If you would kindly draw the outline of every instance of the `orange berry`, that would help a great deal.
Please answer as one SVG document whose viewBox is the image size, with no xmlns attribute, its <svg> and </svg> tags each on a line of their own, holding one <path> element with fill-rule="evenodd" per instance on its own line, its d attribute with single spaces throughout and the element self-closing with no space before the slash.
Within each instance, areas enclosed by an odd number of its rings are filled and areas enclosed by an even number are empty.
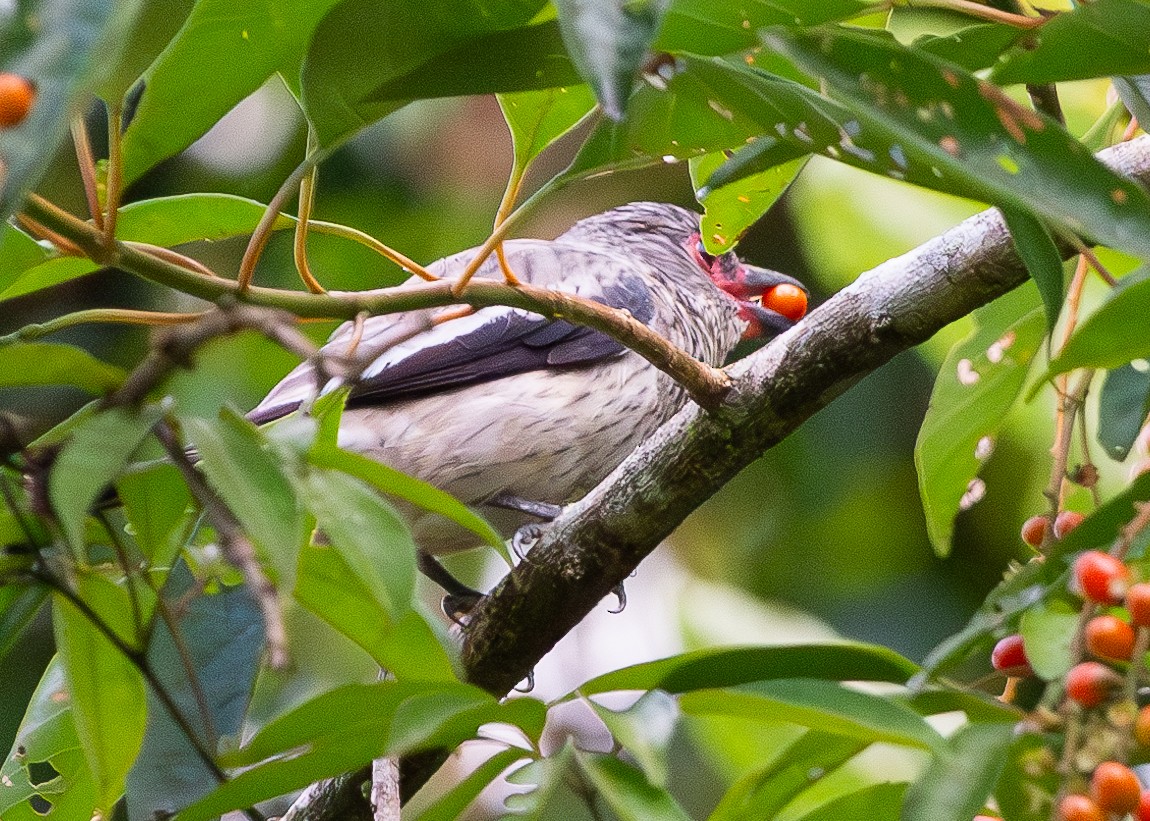
<svg viewBox="0 0 1150 821">
<path fill-rule="evenodd" d="M 994 670 L 1015 676 L 1028 676 L 1034 674 L 1025 652 L 1022 635 L 1014 634 L 1005 637 L 997 642 L 992 652 L 991 659 Z"/>
<path fill-rule="evenodd" d="M 1133 584 L 1126 593 L 1126 602 L 1133 624 L 1140 627 L 1150 626 L 1150 583 L 1143 583 Z"/>
<path fill-rule="evenodd" d="M 0 128 L 5 128 L 17 125 L 25 119 L 33 106 L 37 94 L 34 85 L 24 77 L 10 73 L 0 73 Z"/>
<path fill-rule="evenodd" d="M 1091 779 L 1091 795 L 1100 808 L 1109 813 L 1123 815 L 1134 812 L 1139 806 L 1141 786 L 1136 774 L 1126 765 L 1113 761 L 1108 761 L 1098 765 Z"/>
<path fill-rule="evenodd" d="M 1046 534 L 1048 524 L 1048 520 L 1046 516 L 1039 515 L 1028 518 L 1023 525 L 1021 531 L 1021 537 L 1024 543 L 1032 547 L 1036 547 L 1040 546 L 1044 539 Z"/>
<path fill-rule="evenodd" d="M 1056 539 L 1062 539 L 1079 526 L 1086 519 L 1085 515 L 1076 511 L 1063 510 L 1059 512 L 1055 518 L 1054 529 L 1054 535 Z"/>
<path fill-rule="evenodd" d="M 1087 624 L 1085 630 L 1086 647 L 1092 655 L 1113 660 L 1127 661 L 1131 659 L 1134 650 L 1135 636 L 1133 628 L 1123 620 L 1111 615 L 1103 615 L 1092 618 Z"/>
<path fill-rule="evenodd" d="M 1150 821 L 1150 790 L 1141 792 L 1137 817 L 1138 821 Z"/>
<path fill-rule="evenodd" d="M 1080 555 L 1074 565 L 1074 577 L 1079 589 L 1084 596 L 1092 601 L 1105 604 L 1117 604 L 1122 601 L 1129 583 L 1130 570 L 1119 559 L 1097 550 L 1091 550 Z"/>
<path fill-rule="evenodd" d="M 1065 681 L 1066 696 L 1085 707 L 1094 707 L 1107 699 L 1112 689 L 1121 683 L 1121 679 L 1113 670 L 1098 662 L 1089 661 L 1078 664 L 1068 672 Z"/>
<path fill-rule="evenodd" d="M 1133 733 L 1135 738 L 1139 745 L 1145 748 L 1150 748 L 1150 705 L 1140 709 L 1135 721 Z"/>
<path fill-rule="evenodd" d="M 794 322 L 805 316 L 807 309 L 807 294 L 800 288 L 787 282 L 775 286 L 762 295 L 762 306 L 781 314 Z"/>
<path fill-rule="evenodd" d="M 1063 797 L 1058 806 L 1058 814 L 1060 821 L 1106 821 L 1103 811 L 1090 797 L 1076 794 L 1071 794 Z"/>
</svg>

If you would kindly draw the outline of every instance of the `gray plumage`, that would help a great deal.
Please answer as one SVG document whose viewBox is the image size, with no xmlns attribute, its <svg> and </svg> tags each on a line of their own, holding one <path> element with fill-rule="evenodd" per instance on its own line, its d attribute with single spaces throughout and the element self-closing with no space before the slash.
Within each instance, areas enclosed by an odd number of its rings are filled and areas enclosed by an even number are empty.
<svg viewBox="0 0 1150 821">
<path fill-rule="evenodd" d="M 368 318 L 358 350 L 379 353 L 353 391 L 340 428 L 340 444 L 435 485 L 480 510 L 506 536 L 527 520 L 523 514 L 483 505 L 499 493 L 556 505 L 571 502 L 599 482 L 651 433 L 686 403 L 686 393 L 669 377 L 604 334 L 511 308 L 493 307 L 428 328 L 428 318 L 451 308 Z M 723 277 L 702 267 L 712 259 L 692 251 L 698 231 L 698 215 L 672 205 L 638 202 L 583 220 L 554 241 L 522 239 L 505 242 L 505 255 L 514 274 L 533 285 L 570 292 L 622 308 L 678 346 L 710 365 L 721 365 L 748 328 L 747 305 L 717 285 Z M 477 546 L 475 536 L 441 517 L 404 506 L 419 546 L 431 555 Z M 290 373 L 248 416 L 263 423 L 292 411 L 317 388 L 314 370 L 307 362 Z M 428 270 L 447 279 L 455 279 L 475 253 L 472 249 L 436 262 Z M 334 332 L 324 349 L 344 354 L 354 333 L 349 322 Z M 476 276 L 501 280 L 502 272 L 493 256 L 479 270 Z M 745 270 L 732 255 L 724 255 L 724 271 Z M 774 314 L 767 323 L 772 333 L 791 323 Z M 772 282 L 795 281 L 773 274 Z"/>
</svg>

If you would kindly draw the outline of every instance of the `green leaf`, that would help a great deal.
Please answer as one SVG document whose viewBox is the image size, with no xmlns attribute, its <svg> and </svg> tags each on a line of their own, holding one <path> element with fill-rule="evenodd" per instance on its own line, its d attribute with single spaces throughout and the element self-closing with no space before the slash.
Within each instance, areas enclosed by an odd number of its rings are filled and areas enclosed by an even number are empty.
<svg viewBox="0 0 1150 821">
<path fill-rule="evenodd" d="M 1150 74 L 1122 77 L 1112 77 L 1111 82 L 1121 101 L 1127 109 L 1139 122 L 1150 122 Z"/>
<path fill-rule="evenodd" d="M 651 784 L 661 788 L 668 787 L 667 750 L 676 727 L 678 716 L 677 702 L 669 695 L 659 691 L 651 691 L 644 694 L 629 708 L 619 711 L 611 710 L 589 699 L 587 701 L 614 737 L 617 743 L 634 758 Z"/>
<path fill-rule="evenodd" d="M 1057 374 L 1085 367 L 1114 369 L 1131 361 L 1150 357 L 1150 334 L 1145 333 L 1145 319 L 1150 313 L 1150 278 L 1144 278 L 1126 287 L 1117 289 L 1103 305 L 1078 326 L 1068 342 L 1050 365 L 1043 381 Z"/>
<path fill-rule="evenodd" d="M 196 591 L 197 582 L 182 562 L 170 577 L 163 594 L 170 610 L 178 615 L 179 647 L 166 621 L 157 619 L 147 650 L 147 660 L 166 692 L 207 750 L 215 752 L 221 738 L 234 740 L 239 735 L 264 644 L 263 624 L 258 605 L 244 586 L 226 587 L 211 595 Z M 152 689 L 148 689 L 148 727 L 136 763 L 128 774 L 126 798 L 129 818 L 154 818 L 157 812 L 172 813 L 212 791 L 218 782 Z M 194 683 L 185 660 L 195 674 Z"/>
<path fill-rule="evenodd" d="M 136 0 L 36 0 L 11 7 L 13 12 L 0 19 L 0 70 L 25 77 L 36 86 L 36 99 L 27 117 L 19 124 L 0 130 L 0 157 L 6 173 L 0 183 L 0 222 L 16 209 L 26 190 L 35 187 L 68 131 L 70 119 L 81 110 L 87 93 L 100 81 L 108 65 L 115 64 L 139 4 Z"/>
<path fill-rule="evenodd" d="M 131 662 L 70 603 L 58 595 L 54 602 L 54 621 L 56 645 L 67 676 L 77 734 L 96 785 L 97 805 L 107 815 L 123 793 L 127 774 L 136 758 L 145 733 L 145 692 L 143 678 Z M 96 587 L 87 587 L 79 595 L 95 592 Z M 126 598 L 121 604 L 127 610 Z"/>
<path fill-rule="evenodd" d="M 802 821 L 844 821 L 844 819 L 866 819 L 866 821 L 901 821 L 901 811 L 906 785 L 897 783 L 884 783 L 870 786 L 828 802 L 802 817 Z"/>
<path fill-rule="evenodd" d="M 1150 4 L 1143 0 L 1098 0 L 1094 2 L 1076 4 L 1074 11 L 1060 13 L 1027 36 L 1020 46 L 1004 56 L 991 72 L 991 79 L 998 84 L 1025 83 L 1037 84 L 1120 75 L 1150 73 L 1150 58 L 1145 33 L 1150 27 Z M 1082 43 L 1091 43 L 1091 48 L 1083 50 Z"/>
<path fill-rule="evenodd" d="M 110 408 L 89 417 L 72 429 L 70 437 L 58 455 L 50 472 L 48 486 L 52 508 L 73 548 L 79 555 L 84 543 L 84 524 L 94 503 L 121 472 L 162 414 L 159 406 L 147 406 L 139 409 Z"/>
<path fill-rule="evenodd" d="M 960 66 L 969 71 L 975 71 L 990 67 L 999 59 L 1000 55 L 1017 41 L 1026 36 L 1026 31 L 1006 24 L 979 24 L 962 29 L 951 34 L 938 36 L 930 35 L 920 37 L 914 41 L 914 48 Z"/>
<path fill-rule="evenodd" d="M 580 686 L 576 692 L 584 696 L 618 690 L 646 690 L 659 689 L 672 693 L 684 693 L 692 690 L 728 687 L 755 681 L 804 677 L 841 681 L 878 681 L 903 683 L 919 669 L 915 664 L 889 649 L 878 646 L 843 642 L 832 644 L 721 648 L 706 649 L 619 669 L 594 678 Z"/>
<path fill-rule="evenodd" d="M 761 0 L 740 4 L 717 2 L 713 0 L 672 0 L 663 18 L 663 24 L 653 47 L 655 51 L 683 52 L 711 56 L 726 54 L 759 45 L 757 33 L 763 27 L 777 25 L 806 27 L 856 16 L 866 11 L 869 4 L 860 0 Z"/>
<path fill-rule="evenodd" d="M 225 501 L 264 556 L 269 557 L 284 580 L 290 579 L 303 533 L 302 519 L 293 487 L 284 474 L 263 433 L 251 423 L 228 408 L 221 408 L 219 419 L 182 418 L 182 423 L 189 439 L 197 448 L 203 470 L 209 482 Z"/>
<path fill-rule="evenodd" d="M 0 225 L 0 295 L 24 271 L 41 263 L 49 257 L 48 251 L 29 236 L 11 225 L 4 223 Z"/>
<path fill-rule="evenodd" d="M 1016 103 L 999 89 L 953 65 L 902 46 L 892 38 L 839 27 L 809 34 L 775 29 L 764 35 L 764 44 L 784 54 L 827 87 L 829 93 L 848 104 L 861 126 L 855 145 L 867 145 L 871 132 L 902 145 L 911 161 L 903 172 L 889 157 L 876 158 L 872 169 L 879 173 L 898 172 L 896 176 L 932 188 L 1040 215 L 1057 229 L 1087 236 L 1096 241 L 1138 255 L 1150 254 L 1150 194 L 1106 167 L 1054 121 Z"/>
<path fill-rule="evenodd" d="M 1017 736 L 1004 757 L 1005 766 L 995 791 L 995 798 L 1002 815 L 1012 821 L 1048 821 L 1052 816 L 1053 800 L 1061 785 L 1056 760 L 1045 736 L 1033 733 L 1024 733 Z"/>
<path fill-rule="evenodd" d="M 869 746 L 868 742 L 810 730 L 785 749 L 769 766 L 754 770 L 738 779 L 725 794 L 718 805 L 709 817 L 707 821 L 751 821 L 755 819 L 775 818 L 782 809 L 796 797 Z"/>
<path fill-rule="evenodd" d="M 928 533 L 937 555 L 949 555 L 955 515 L 978 499 L 970 491 L 1002 425 L 1022 391 L 1030 365 L 1044 338 L 1045 326 L 1042 310 L 1031 308 L 1037 301 L 1034 289 L 1024 287 L 975 312 L 976 326 L 969 336 L 954 346 L 941 366 L 915 447 L 915 460 Z"/>
<path fill-rule="evenodd" d="M 179 472 L 172 464 L 155 464 L 143 471 L 124 473 L 116 481 L 117 496 L 123 507 L 137 546 L 153 567 L 170 567 L 181 546 L 181 532 L 175 526 L 183 521 L 192 498 Z"/>
<path fill-rule="evenodd" d="M 1080 620 L 1080 610 L 1059 598 L 1048 602 L 1037 603 L 1022 614 L 1019 625 L 1028 659 L 1036 674 L 1047 681 L 1061 679 L 1074 664 L 1071 650 Z"/>
<path fill-rule="evenodd" d="M 572 128 L 591 111 L 595 104 L 594 98 L 586 84 L 567 87 L 562 87 L 498 95 L 498 100 L 512 137 L 515 168 L 522 170 L 526 168 L 532 160 Z"/>
<path fill-rule="evenodd" d="M 1064 299 L 1064 276 L 1062 256 L 1049 230 L 1041 220 L 1025 212 L 1003 207 L 1001 212 L 1009 229 L 1014 246 L 1025 265 L 1030 276 L 1037 285 L 1047 317 L 1047 330 L 1052 331 L 1057 323 Z"/>
<path fill-rule="evenodd" d="M 8 583 L 0 586 L 0 661 L 6 656 L 19 640 L 24 630 L 40 610 L 48 591 L 41 585 Z"/>
<path fill-rule="evenodd" d="M 714 172 L 729 159 L 724 152 L 716 152 L 690 159 L 691 180 L 704 211 L 701 226 L 701 236 L 708 251 L 717 255 L 732 249 L 748 228 L 760 219 L 778 199 L 806 164 L 807 157 L 799 157 L 780 164 L 774 164 L 763 170 L 739 176 L 737 183 L 715 188 L 706 183 Z M 741 155 L 753 153 L 757 142 L 730 157 L 731 162 Z"/>
<path fill-rule="evenodd" d="M 126 377 L 126 373 L 118 367 L 102 362 L 81 349 L 72 346 L 52 343 L 29 342 L 23 343 L 0 344 L 0 387 L 17 387 L 43 385 L 72 385 L 92 394 L 102 394 L 117 389 Z"/>
<path fill-rule="evenodd" d="M 277 70 L 298 65 L 315 27 L 336 0 L 257 0 L 240 4 L 225 0 L 198 0 L 181 29 L 143 75 L 144 90 L 135 114 L 123 137 L 123 170 L 125 182 L 130 183 L 159 162 L 177 154 L 201 136 L 229 110 L 262 85 Z M 187 100 L 196 100 L 195 106 L 187 106 Z"/>
<path fill-rule="evenodd" d="M 1143 474 L 1134 479 L 1128 487 L 1096 509 L 1077 527 L 1062 539 L 1054 543 L 1048 558 L 1060 560 L 1051 564 L 1059 570 L 1065 569 L 1068 559 L 1085 550 L 1110 545 L 1117 536 L 1119 528 L 1130 522 L 1137 513 L 1140 503 L 1150 499 L 1150 474 Z"/>
<path fill-rule="evenodd" d="M 47 260 L 24 271 L 13 280 L 11 284 L 0 293 L 0 301 L 12 299 L 79 278 L 98 270 L 100 266 L 88 259 L 77 257 L 59 257 Z"/>
<path fill-rule="evenodd" d="M 425 618 L 417 609 L 408 612 L 396 621 L 367 586 L 356 576 L 337 550 L 328 545 L 314 544 L 303 547 L 300 554 L 294 596 L 299 602 L 366 651 L 382 667 L 401 681 L 456 681 L 451 660 Z"/>
<path fill-rule="evenodd" d="M 347 473 L 387 494 L 410 502 L 424 509 L 441 515 L 480 537 L 484 543 L 494 547 L 506 556 L 506 551 L 503 540 L 487 522 L 449 494 L 429 484 L 359 454 L 320 445 L 311 452 L 309 459 L 313 465 Z"/>
<path fill-rule="evenodd" d="M 510 774 L 507 778 L 509 783 L 534 787 L 530 792 L 509 794 L 504 800 L 505 807 L 514 814 L 510 817 L 527 819 L 531 821 L 544 821 L 561 816 L 555 811 L 560 807 L 573 774 L 575 747 L 569 738 L 560 750 L 544 758 L 534 760 Z"/>
<path fill-rule="evenodd" d="M 690 817 L 667 790 L 648 781 L 642 771 L 624 762 L 612 755 L 584 752 L 576 749 L 575 758 L 582 772 L 594 789 L 597 797 L 604 801 L 622 821 L 690 821 Z"/>
<path fill-rule="evenodd" d="M 345 0 L 334 7 L 316 29 L 302 68 L 302 101 L 309 120 L 314 126 L 321 146 L 331 146 L 419 96 L 443 96 L 457 92 L 440 77 L 440 94 L 417 90 L 406 78 L 423 67 L 450 68 L 449 78 L 463 78 L 471 84 L 486 71 L 501 70 L 498 65 L 516 52 L 505 48 L 496 51 L 473 48 L 484 37 L 526 26 L 543 6 L 542 0 L 470 0 L 464 4 L 445 0 L 399 3 L 381 14 L 377 0 Z M 568 75 L 555 85 L 565 85 L 576 79 Z M 521 86 L 489 90 L 524 90 Z M 364 61 L 364 54 L 372 54 L 372 60 Z"/>
<path fill-rule="evenodd" d="M 751 684 L 728 690 L 702 690 L 683 694 L 679 706 L 687 715 L 713 714 L 744 718 L 753 721 L 781 721 L 796 724 L 819 731 L 870 743 L 885 742 L 936 750 L 943 748 L 944 740 L 924 719 L 906 706 L 882 697 L 846 688 L 837 683 L 815 679 L 782 679 Z"/>
<path fill-rule="evenodd" d="M 91 818 L 97 804 L 96 788 L 86 762 L 73 719 L 73 706 L 60 657 L 56 656 L 48 665 L 28 705 L 10 753 L 0 769 L 0 813 L 6 821 L 37 821 L 45 818 L 66 821 Z M 46 761 L 58 775 L 46 781 L 33 784 L 30 766 Z M 35 795 L 52 806 L 46 814 L 34 810 L 29 799 Z"/>
<path fill-rule="evenodd" d="M 245 747 L 229 758 L 235 765 L 257 764 L 216 789 L 213 793 L 180 813 L 183 820 L 206 819 L 231 809 L 244 807 L 304 786 L 319 779 L 355 769 L 380 756 L 440 746 L 451 747 L 474 735 L 480 725 L 495 722 L 511 723 L 537 738 L 547 714 L 543 704 L 531 698 L 519 698 L 500 704 L 494 698 L 471 685 L 421 682 L 384 682 L 368 685 L 348 685 L 318 696 L 266 726 Z M 285 752 L 304 750 L 294 757 L 282 757 Z"/>
<path fill-rule="evenodd" d="M 1122 461 L 1126 458 L 1150 412 L 1150 368 L 1136 368 L 1131 364 L 1126 364 L 1107 373 L 1099 397 L 1097 440 L 1111 459 Z"/>
<path fill-rule="evenodd" d="M 660 27 L 667 0 L 631 0 L 621 3 L 614 0 L 555 0 L 564 42 L 581 75 L 590 83 L 601 106 L 608 116 L 617 120 L 621 117 L 641 62 Z"/>
<path fill-rule="evenodd" d="M 457 821 L 485 788 L 497 777 L 515 763 L 527 757 L 528 753 L 524 750 L 513 747 L 498 752 L 482 763 L 465 778 L 457 783 L 430 806 L 414 815 L 422 821 Z"/>
<path fill-rule="evenodd" d="M 118 104 L 129 89 L 176 35 L 194 5 L 194 0 L 142 0 L 136 4 L 141 7 L 130 31 L 123 36 L 123 49 L 118 62 L 96 88 L 96 94 L 109 103 Z"/>
<path fill-rule="evenodd" d="M 921 776 L 907 791 L 901 817 L 902 821 L 968 821 L 983 808 L 1004 767 L 1006 752 L 1015 735 L 1014 725 L 1002 723 L 980 724 L 965 725 L 947 741 L 946 748 L 932 759 Z"/>
</svg>

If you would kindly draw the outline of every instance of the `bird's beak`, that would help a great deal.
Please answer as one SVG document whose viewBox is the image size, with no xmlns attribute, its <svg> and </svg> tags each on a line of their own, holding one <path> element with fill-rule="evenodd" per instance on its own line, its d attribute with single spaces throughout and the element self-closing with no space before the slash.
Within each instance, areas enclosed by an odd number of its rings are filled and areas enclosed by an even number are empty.
<svg viewBox="0 0 1150 821">
<path fill-rule="evenodd" d="M 739 300 L 739 318 L 746 322 L 747 326 L 742 335 L 741 340 L 745 341 L 761 339 L 769 340 L 783 333 L 793 327 L 796 322 L 772 310 L 762 307 L 759 303 L 743 300 Z"/>
<path fill-rule="evenodd" d="M 808 289 L 798 280 L 785 274 L 759 267 L 740 263 L 729 270 L 723 271 L 713 278 L 717 286 L 740 301 L 756 299 L 780 284 L 791 284 L 809 295 Z"/>
</svg>

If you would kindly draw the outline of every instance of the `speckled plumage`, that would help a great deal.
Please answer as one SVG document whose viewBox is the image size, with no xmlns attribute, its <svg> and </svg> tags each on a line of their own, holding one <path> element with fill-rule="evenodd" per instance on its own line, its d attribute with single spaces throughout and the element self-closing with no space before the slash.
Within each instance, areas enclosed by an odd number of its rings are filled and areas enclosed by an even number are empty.
<svg viewBox="0 0 1150 821">
<path fill-rule="evenodd" d="M 593 362 L 565 367 L 545 367 L 411 397 L 388 398 L 387 390 L 349 405 L 341 424 L 340 444 L 442 488 L 480 511 L 507 536 L 526 520 L 522 514 L 486 507 L 481 503 L 498 494 L 560 504 L 571 501 L 599 482 L 654 430 L 682 407 L 687 397 L 674 381 L 633 352 L 612 348 L 610 340 L 598 338 L 602 343 Z M 675 206 L 638 202 L 583 220 L 554 241 L 510 240 L 504 246 L 511 269 L 524 281 L 618 304 L 618 297 L 603 296 L 622 282 L 649 302 L 650 327 L 704 362 L 720 366 L 746 329 L 737 301 L 719 288 L 691 255 L 687 241 L 698 229 L 698 216 Z M 513 309 L 489 308 L 463 319 L 449 321 L 393 347 L 374 367 L 377 374 L 419 352 L 425 359 L 461 334 L 533 319 L 543 326 L 542 318 Z M 406 507 L 418 545 L 432 555 L 476 546 L 476 537 L 441 517 Z M 251 414 L 261 422 L 287 412 L 316 385 L 310 364 L 303 364 L 285 378 Z M 421 320 L 418 315 L 380 316 L 366 320 L 363 346 Z M 439 276 L 454 278 L 474 255 L 473 249 L 444 259 L 428 267 Z M 350 324 L 335 331 L 328 346 L 346 347 L 351 334 Z M 503 277 L 493 257 L 477 272 L 479 277 Z"/>
</svg>

